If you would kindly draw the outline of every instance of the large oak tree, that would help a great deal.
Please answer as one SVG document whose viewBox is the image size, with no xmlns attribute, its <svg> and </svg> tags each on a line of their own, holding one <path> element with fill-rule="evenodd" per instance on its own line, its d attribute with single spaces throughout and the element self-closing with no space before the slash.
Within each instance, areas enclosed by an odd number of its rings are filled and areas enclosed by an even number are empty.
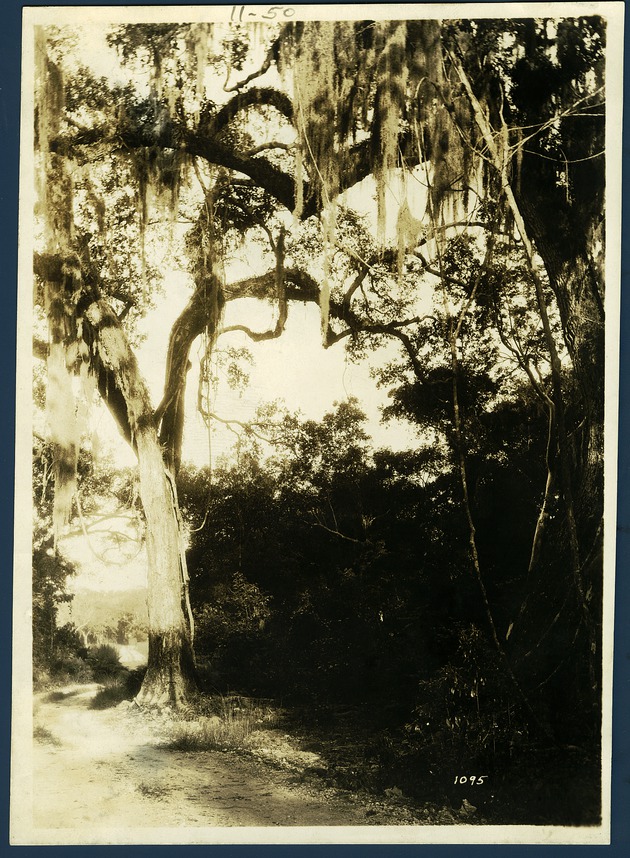
<svg viewBox="0 0 630 858">
<path fill-rule="evenodd" d="M 604 197 L 604 20 L 587 18 L 543 20 L 298 22 L 263 30 L 237 25 L 136 25 L 112 30 L 107 37 L 128 67 L 149 76 L 149 87 L 115 85 L 64 59 L 64 30 L 37 28 L 35 110 L 39 245 L 34 260 L 38 303 L 48 319 L 48 344 L 38 347 L 48 361 L 48 408 L 56 454 L 56 522 L 64 521 L 72 495 L 78 440 L 72 421 L 72 374 L 91 376 L 138 458 L 141 497 L 146 519 L 149 574 L 149 667 L 138 701 L 183 703 L 195 683 L 191 615 L 176 484 L 183 438 L 186 382 L 192 342 L 203 336 L 208 357 L 220 333 L 224 304 L 243 296 L 275 301 L 276 321 L 266 332 L 235 326 L 256 341 L 282 335 L 290 301 L 315 302 L 320 306 L 324 344 L 369 342 L 384 336 L 399 342 L 419 390 L 436 382 L 427 358 L 426 320 L 417 312 L 420 291 L 430 287 L 442 305 L 440 324 L 447 357 L 452 449 L 461 480 L 461 506 L 470 534 L 470 564 L 486 604 L 492 637 L 518 686 L 485 595 L 467 479 L 468 440 L 461 391 L 464 328 L 484 289 L 497 245 L 517 255 L 543 345 L 535 356 L 503 324 L 510 299 L 498 277 L 494 283 L 494 329 L 548 415 L 549 438 L 528 576 L 530 595 L 543 585 L 540 561 L 549 525 L 568 540 L 567 571 L 561 582 L 577 605 L 594 691 L 597 687 L 603 501 Z M 162 401 L 152 403 L 132 349 L 133 323 L 153 299 L 152 216 L 161 210 L 187 257 L 192 281 L 190 301 L 171 326 Z M 387 185 L 394 175 L 425 183 L 427 209 L 421 218 L 403 201 L 396 213 L 396 246 L 384 253 L 388 219 Z M 260 270 L 256 276 L 230 283 L 221 272 L 226 247 L 235 235 L 259 242 Z M 448 265 L 448 241 L 464 232 L 474 235 L 480 247 L 477 272 L 464 283 Z M 365 181 L 375 191 L 376 237 L 368 240 L 341 196 Z M 183 210 L 191 223 L 185 239 L 175 223 Z"/>
</svg>

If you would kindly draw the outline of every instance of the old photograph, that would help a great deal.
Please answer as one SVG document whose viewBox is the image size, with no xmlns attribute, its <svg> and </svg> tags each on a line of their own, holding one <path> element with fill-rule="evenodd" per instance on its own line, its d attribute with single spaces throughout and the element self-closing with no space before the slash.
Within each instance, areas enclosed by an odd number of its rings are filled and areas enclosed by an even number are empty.
<svg viewBox="0 0 630 858">
<path fill-rule="evenodd" d="M 38 7 L 24 9 L 22 50 L 11 809 L 11 844 L 442 843 L 609 843 L 611 727 L 620 278 L 622 3 Z"/>
</svg>

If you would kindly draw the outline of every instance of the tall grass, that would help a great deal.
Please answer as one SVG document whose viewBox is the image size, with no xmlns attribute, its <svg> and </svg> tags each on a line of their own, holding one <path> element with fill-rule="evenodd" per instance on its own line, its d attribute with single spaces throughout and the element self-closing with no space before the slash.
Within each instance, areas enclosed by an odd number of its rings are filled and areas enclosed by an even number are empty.
<svg viewBox="0 0 630 858">
<path fill-rule="evenodd" d="M 210 698 L 198 704 L 197 711 L 193 709 L 187 713 L 189 720 L 173 722 L 169 729 L 165 745 L 168 749 L 183 751 L 228 750 L 248 749 L 254 747 L 263 740 L 260 730 L 273 728 L 277 720 L 277 713 L 264 703 L 247 698 L 218 696 Z"/>
</svg>

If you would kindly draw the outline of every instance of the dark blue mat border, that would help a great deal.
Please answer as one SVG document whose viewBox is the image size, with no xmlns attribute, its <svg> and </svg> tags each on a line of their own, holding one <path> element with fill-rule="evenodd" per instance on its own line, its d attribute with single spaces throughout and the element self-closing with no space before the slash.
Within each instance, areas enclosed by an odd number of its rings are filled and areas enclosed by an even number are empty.
<svg viewBox="0 0 630 858">
<path fill-rule="evenodd" d="M 630 856 L 630 649 L 630 577 L 627 571 L 630 561 L 630 365 L 630 183 L 628 178 L 630 121 L 627 111 L 624 117 L 623 234 L 622 278 L 619 479 L 616 604 L 612 802 L 613 820 L 611 847 L 557 846 L 335 846 L 181 846 L 89 847 L 90 857 L 116 850 L 120 855 L 153 856 L 160 858 L 205 850 L 213 855 L 248 856 L 304 855 L 313 858 L 320 856 L 368 856 L 427 854 L 448 858 L 485 855 L 524 858 L 543 848 L 546 856 L 590 856 L 605 853 L 616 858 Z M 15 354 L 16 333 L 17 231 L 21 21 L 22 5 L 12 0 L 4 0 L 0 7 L 0 229 L 1 263 L 0 292 L 2 299 L 0 318 L 0 655 L 0 854 L 83 856 L 86 847 L 8 847 L 11 620 L 13 518 Z M 156 4 L 33 2 L 29 6 L 120 5 L 152 5 Z M 626 92 L 630 91 L 630 57 L 625 49 L 624 82 Z M 630 9 L 626 8 L 626 46 L 628 42 Z M 168 5 L 190 5 L 171 1 Z"/>
</svg>

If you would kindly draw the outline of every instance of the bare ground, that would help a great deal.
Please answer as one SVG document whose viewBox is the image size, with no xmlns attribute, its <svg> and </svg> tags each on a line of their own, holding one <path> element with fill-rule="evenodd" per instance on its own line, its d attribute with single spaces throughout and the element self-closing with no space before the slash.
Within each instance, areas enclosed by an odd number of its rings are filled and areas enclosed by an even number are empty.
<svg viewBox="0 0 630 858">
<path fill-rule="evenodd" d="M 130 704 L 102 710 L 90 709 L 90 702 L 99 686 L 77 686 L 56 695 L 45 694 L 36 697 L 34 721 L 34 826 L 38 828 L 85 829 L 156 827 L 412 825 L 464 821 L 455 819 L 429 818 L 429 814 L 396 801 L 377 800 L 370 796 L 313 784 L 298 766 L 277 767 L 259 758 L 221 751 L 178 751 L 167 748 L 164 740 L 170 723 L 168 717 L 145 712 Z"/>
</svg>

